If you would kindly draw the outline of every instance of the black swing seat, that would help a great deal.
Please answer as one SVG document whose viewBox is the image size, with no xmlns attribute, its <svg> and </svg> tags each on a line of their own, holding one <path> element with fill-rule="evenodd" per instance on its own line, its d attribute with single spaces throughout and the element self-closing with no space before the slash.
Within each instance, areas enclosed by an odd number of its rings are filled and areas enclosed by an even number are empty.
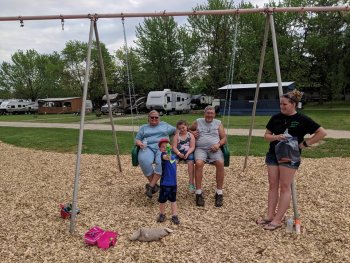
<svg viewBox="0 0 350 263">
<path fill-rule="evenodd" d="M 133 145 L 131 152 L 132 161 L 132 165 L 134 166 L 138 166 L 139 165 L 138 158 L 138 153 L 140 149 L 140 147 L 135 145 Z M 228 147 L 226 143 L 225 145 L 224 145 L 220 147 L 223 153 L 224 157 L 224 165 L 225 167 L 229 167 L 230 159 L 230 152 Z"/>
</svg>

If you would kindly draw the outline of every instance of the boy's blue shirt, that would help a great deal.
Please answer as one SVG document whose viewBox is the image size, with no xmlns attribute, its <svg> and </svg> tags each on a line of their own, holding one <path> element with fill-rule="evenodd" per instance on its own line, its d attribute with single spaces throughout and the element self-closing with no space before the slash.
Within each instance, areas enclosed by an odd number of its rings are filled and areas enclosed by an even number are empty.
<svg viewBox="0 0 350 263">
<path fill-rule="evenodd" d="M 162 152 L 161 156 L 162 164 L 162 173 L 160 183 L 161 186 L 176 186 L 177 184 L 176 171 L 177 167 L 176 160 L 173 155 L 172 157 L 171 155 L 171 160 L 163 160 L 163 156 L 168 154 L 163 152 Z"/>
</svg>

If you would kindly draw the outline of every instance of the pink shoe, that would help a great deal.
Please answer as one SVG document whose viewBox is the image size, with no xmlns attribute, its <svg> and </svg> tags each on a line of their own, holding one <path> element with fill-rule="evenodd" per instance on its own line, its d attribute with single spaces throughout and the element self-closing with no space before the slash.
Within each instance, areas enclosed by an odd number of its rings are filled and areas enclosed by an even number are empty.
<svg viewBox="0 0 350 263">
<path fill-rule="evenodd" d="M 84 239 L 86 244 L 91 245 L 96 245 L 97 243 L 97 242 L 105 232 L 105 231 L 100 228 L 97 226 L 96 226 L 92 228 L 86 233 L 85 232 Z"/>
<path fill-rule="evenodd" d="M 102 249 L 107 249 L 115 245 L 117 240 L 118 234 L 117 232 L 111 231 L 106 231 L 97 241 L 97 246 Z"/>
</svg>

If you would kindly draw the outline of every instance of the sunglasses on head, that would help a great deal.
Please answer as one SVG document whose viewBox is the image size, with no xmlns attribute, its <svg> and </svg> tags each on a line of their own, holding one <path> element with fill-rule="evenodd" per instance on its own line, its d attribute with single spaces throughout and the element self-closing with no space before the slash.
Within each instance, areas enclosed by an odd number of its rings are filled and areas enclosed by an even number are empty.
<svg viewBox="0 0 350 263">
<path fill-rule="evenodd" d="M 151 116 L 148 118 L 153 119 L 159 119 L 159 117 L 157 116 Z"/>
</svg>

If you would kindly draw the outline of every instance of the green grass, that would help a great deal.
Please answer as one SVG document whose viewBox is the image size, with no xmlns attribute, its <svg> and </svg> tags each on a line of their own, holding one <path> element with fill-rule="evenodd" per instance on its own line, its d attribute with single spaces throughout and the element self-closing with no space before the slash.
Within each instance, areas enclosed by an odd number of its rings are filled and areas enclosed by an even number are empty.
<svg viewBox="0 0 350 263">
<path fill-rule="evenodd" d="M 323 111 L 317 110 L 309 110 L 305 109 L 300 112 L 308 116 L 318 123 L 326 129 L 343 130 L 350 130 L 350 111 L 344 110 Z M 217 118 L 221 120 L 226 128 L 238 128 L 249 129 L 251 124 L 251 116 L 218 116 Z M 169 123 L 175 125 L 178 120 L 184 119 L 191 123 L 197 118 L 202 117 L 203 115 L 188 114 L 184 115 L 180 115 L 162 116 L 161 120 Z M 133 125 L 137 127 L 147 122 L 147 117 L 143 117 L 138 119 L 134 119 L 132 124 L 132 119 L 118 118 L 115 119 L 115 124 L 120 125 Z M 271 116 L 255 116 L 254 127 L 256 129 L 265 129 L 267 123 Z"/>
<path fill-rule="evenodd" d="M 350 103 L 346 102 L 327 102 L 326 104 L 320 105 L 313 103 L 306 104 L 304 109 L 300 111 L 313 119 L 326 129 L 345 130 L 350 130 Z M 71 114 L 37 115 L 0 115 L 0 121 L 19 121 L 34 122 L 57 123 L 80 123 L 80 116 L 76 116 Z M 217 118 L 221 120 L 226 128 L 250 128 L 251 120 L 251 116 L 217 116 Z M 133 119 L 118 116 L 113 118 L 116 125 L 124 125 L 137 127 L 147 122 L 147 118 L 145 114 L 142 114 Z M 175 125 L 178 120 L 184 119 L 191 123 L 196 119 L 203 116 L 202 112 L 197 114 L 171 115 L 165 115 L 161 117 L 161 120 L 169 123 Z M 271 116 L 255 116 L 254 128 L 259 129 L 265 129 L 266 124 Z M 103 115 L 99 118 L 93 113 L 86 115 L 85 121 L 104 120 L 107 125 L 109 123 L 109 119 L 107 115 Z"/>
<path fill-rule="evenodd" d="M 308 103 L 304 105 L 306 109 L 315 109 L 319 110 L 334 109 L 339 109 L 350 110 L 350 102 L 348 101 L 328 101 L 330 102 L 325 102 L 322 104 L 317 103 L 319 102 L 308 102 Z"/>
<path fill-rule="evenodd" d="M 0 121 L 13 122 L 27 122 L 58 123 L 79 123 L 80 121 L 80 116 L 78 116 L 71 114 L 36 114 L 26 115 L 22 114 L 20 115 L 0 115 Z M 86 121 L 98 119 L 95 114 L 91 113 L 85 115 L 85 119 Z"/>
<path fill-rule="evenodd" d="M 46 151 L 59 152 L 64 152 L 77 153 L 79 130 L 71 129 L 31 128 L 0 127 L 0 140 L 6 143 L 21 147 L 29 148 Z M 112 133 L 109 131 L 84 130 L 83 153 L 94 154 L 110 155 L 114 154 L 114 147 Z M 312 149 L 312 147 L 302 152 L 304 157 L 312 157 L 316 158 L 329 157 L 350 157 L 350 139 L 325 139 L 324 143 Z M 232 156 L 245 156 L 248 137 L 244 136 L 229 136 L 229 146 Z M 120 154 L 130 154 L 134 139 L 131 132 L 118 132 L 117 136 Z M 268 148 L 268 143 L 260 137 L 252 137 L 250 155 L 255 156 L 264 156 Z"/>
<path fill-rule="evenodd" d="M 326 129 L 341 130 L 350 130 L 350 110 L 332 110 L 328 111 L 324 110 L 315 110 L 311 109 L 309 110 L 305 109 L 305 110 L 300 111 L 311 118 L 315 121 L 317 122 Z"/>
</svg>

